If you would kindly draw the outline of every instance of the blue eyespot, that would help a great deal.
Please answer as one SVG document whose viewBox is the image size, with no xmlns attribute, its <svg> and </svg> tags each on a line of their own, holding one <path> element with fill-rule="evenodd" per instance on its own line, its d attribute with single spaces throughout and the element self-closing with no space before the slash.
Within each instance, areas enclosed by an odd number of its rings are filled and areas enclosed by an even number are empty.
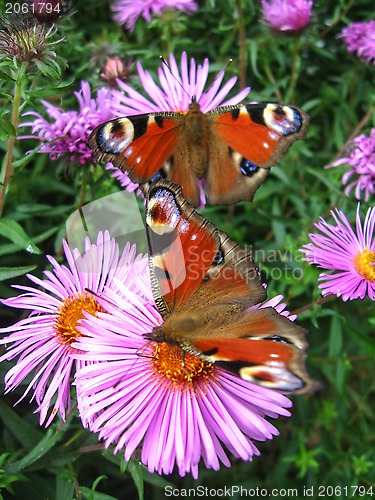
<svg viewBox="0 0 375 500">
<path fill-rule="evenodd" d="M 243 158 L 240 164 L 240 169 L 242 174 L 247 176 L 250 177 L 254 175 L 259 169 L 257 165 L 253 163 L 249 160 L 245 158 Z"/>
</svg>

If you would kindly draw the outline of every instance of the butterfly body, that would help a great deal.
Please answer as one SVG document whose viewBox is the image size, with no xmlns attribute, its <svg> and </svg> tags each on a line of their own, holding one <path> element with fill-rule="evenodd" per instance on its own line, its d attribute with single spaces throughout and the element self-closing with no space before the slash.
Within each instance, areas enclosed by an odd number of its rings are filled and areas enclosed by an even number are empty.
<svg viewBox="0 0 375 500">
<path fill-rule="evenodd" d="M 185 198 L 194 206 L 200 205 L 200 187 L 203 182 L 209 202 L 213 204 L 229 204 L 244 200 L 252 200 L 257 189 L 268 175 L 270 167 L 276 164 L 292 143 L 299 139 L 304 139 L 309 121 L 308 115 L 296 107 L 273 104 L 246 104 L 220 107 L 206 113 L 202 112 L 199 102 L 193 97 L 187 112 L 164 112 L 124 117 L 102 124 L 93 131 L 89 139 L 89 143 L 97 160 L 111 162 L 122 170 L 127 172 L 132 181 L 141 184 L 146 184 L 160 172 L 167 179 L 182 186 Z"/>
<path fill-rule="evenodd" d="M 146 224 L 149 246 L 149 261 L 153 294 L 158 308 L 163 318 L 163 323 L 145 336 L 156 343 L 175 345 L 185 352 L 233 372 L 245 379 L 265 386 L 285 391 L 305 393 L 312 392 L 317 386 L 309 377 L 304 366 L 305 351 L 307 347 L 304 330 L 271 308 L 259 308 L 259 304 L 265 300 L 266 292 L 260 281 L 259 274 L 252 259 L 251 251 L 238 245 L 193 209 L 182 196 L 181 188 L 166 180 L 157 180 L 149 189 L 146 208 Z"/>
</svg>

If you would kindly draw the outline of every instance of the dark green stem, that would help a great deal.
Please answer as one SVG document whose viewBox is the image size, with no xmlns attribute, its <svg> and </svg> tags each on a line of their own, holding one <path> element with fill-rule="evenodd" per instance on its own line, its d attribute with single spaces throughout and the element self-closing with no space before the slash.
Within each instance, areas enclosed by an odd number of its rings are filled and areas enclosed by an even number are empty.
<svg viewBox="0 0 375 500">
<path fill-rule="evenodd" d="M 19 120 L 21 99 L 22 83 L 18 81 L 18 77 L 16 79 L 12 112 L 12 124 L 14 128 L 14 135 L 11 135 L 9 139 L 7 153 L 4 175 L 3 182 L 1 189 L 0 196 L 0 217 L 1 217 L 4 205 L 8 184 L 13 173 L 13 154 L 16 138 L 18 127 Z"/>
<path fill-rule="evenodd" d="M 238 15 L 239 40 L 239 66 L 240 70 L 239 79 L 239 84 L 241 91 L 246 85 L 246 54 L 245 50 L 246 42 L 246 35 L 242 7 L 242 0 L 236 0 L 236 7 Z"/>
</svg>

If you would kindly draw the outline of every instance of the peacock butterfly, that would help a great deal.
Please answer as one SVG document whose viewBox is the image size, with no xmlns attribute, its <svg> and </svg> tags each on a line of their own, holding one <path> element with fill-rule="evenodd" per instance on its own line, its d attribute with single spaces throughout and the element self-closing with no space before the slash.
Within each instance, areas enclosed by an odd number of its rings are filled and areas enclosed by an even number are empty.
<svg viewBox="0 0 375 500">
<path fill-rule="evenodd" d="M 151 185 L 147 195 L 146 210 L 146 226 L 149 249 L 149 262 L 153 295 L 164 322 L 145 336 L 151 341 L 180 346 L 182 355 L 182 367 L 185 352 L 235 373 L 244 379 L 267 387 L 283 391 L 307 394 L 316 389 L 317 385 L 309 376 L 305 368 L 306 344 L 305 331 L 271 307 L 259 308 L 258 304 L 265 300 L 266 293 L 252 258 L 251 251 L 238 245 L 192 208 L 183 196 L 181 187 L 163 179 L 159 179 Z"/>
<path fill-rule="evenodd" d="M 188 112 L 160 112 L 131 116 L 115 119 L 100 125 L 89 136 L 89 144 L 97 161 L 111 162 L 122 170 L 127 172 L 133 182 L 141 184 L 147 183 L 158 174 L 182 186 L 184 197 L 195 207 L 200 205 L 200 184 L 202 180 L 210 204 L 228 205 L 239 201 L 252 200 L 257 189 L 268 175 L 270 167 L 276 164 L 294 141 L 305 138 L 309 120 L 308 115 L 297 107 L 275 104 L 247 104 L 219 107 L 205 114 L 200 109 L 199 102 L 193 97 Z"/>
</svg>

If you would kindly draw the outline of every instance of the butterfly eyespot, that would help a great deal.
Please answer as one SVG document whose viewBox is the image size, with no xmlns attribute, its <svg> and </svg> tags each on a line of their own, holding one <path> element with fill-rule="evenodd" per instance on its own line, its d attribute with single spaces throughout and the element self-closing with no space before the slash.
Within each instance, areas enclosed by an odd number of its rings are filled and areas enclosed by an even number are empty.
<svg viewBox="0 0 375 500">
<path fill-rule="evenodd" d="M 212 264 L 215 265 L 220 265 L 224 260 L 224 253 L 220 246 L 219 248 L 216 255 L 214 260 Z"/>
<path fill-rule="evenodd" d="M 240 170 L 242 174 L 248 177 L 250 177 L 254 175 L 259 169 L 259 167 L 244 157 L 241 161 L 240 166 Z"/>
<path fill-rule="evenodd" d="M 263 114 L 263 118 L 265 125 L 275 132 L 283 136 L 286 136 L 297 133 L 301 130 L 302 124 L 302 116 L 298 111 L 288 106 L 284 106 L 269 104 L 264 109 Z"/>
</svg>

